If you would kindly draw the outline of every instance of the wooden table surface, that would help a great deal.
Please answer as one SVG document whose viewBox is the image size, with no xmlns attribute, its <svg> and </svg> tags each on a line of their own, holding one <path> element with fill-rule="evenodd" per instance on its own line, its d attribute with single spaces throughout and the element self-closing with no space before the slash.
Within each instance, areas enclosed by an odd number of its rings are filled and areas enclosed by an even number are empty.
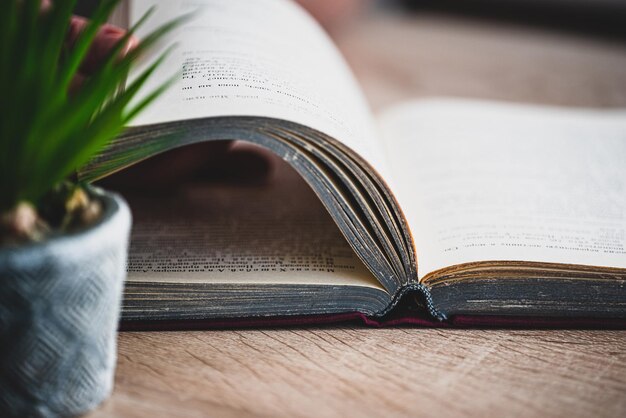
<svg viewBox="0 0 626 418">
<path fill-rule="evenodd" d="M 188 332 L 126 332 L 119 335 L 118 362 L 114 395 L 89 417 L 314 416 L 626 416 L 626 331 L 586 330 L 456 330 L 406 328 L 372 329 L 356 326 Z M 626 44 L 575 35 L 432 15 L 410 17 L 366 16 L 335 36 L 376 110 L 403 99 L 424 96 L 459 96 L 578 106 L 626 106 Z"/>
</svg>

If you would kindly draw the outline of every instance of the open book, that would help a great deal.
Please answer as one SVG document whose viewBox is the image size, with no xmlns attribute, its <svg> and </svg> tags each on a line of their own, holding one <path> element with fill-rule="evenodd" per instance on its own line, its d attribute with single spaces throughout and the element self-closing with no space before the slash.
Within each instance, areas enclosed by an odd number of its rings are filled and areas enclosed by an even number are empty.
<svg viewBox="0 0 626 418">
<path fill-rule="evenodd" d="M 455 100 L 426 100 L 401 104 L 374 118 L 347 65 L 323 30 L 297 5 L 281 0 L 189 0 L 161 2 L 144 31 L 191 10 L 195 17 L 171 36 L 179 46 L 151 80 L 156 87 L 178 71 L 181 77 L 131 128 L 79 175 L 86 179 L 100 178 L 135 161 L 123 156 L 131 148 L 156 153 L 200 141 L 238 139 L 269 149 L 284 160 L 269 186 L 241 187 L 195 184 L 168 198 L 161 196 L 129 197 L 135 220 L 131 243 L 123 315 L 124 320 L 170 320 L 330 314 L 355 312 L 374 317 L 388 314 L 400 301 L 439 319 L 470 315 L 626 318 L 626 112 L 564 109 Z M 152 1 L 132 0 L 126 7 L 131 24 L 144 14 Z"/>
</svg>

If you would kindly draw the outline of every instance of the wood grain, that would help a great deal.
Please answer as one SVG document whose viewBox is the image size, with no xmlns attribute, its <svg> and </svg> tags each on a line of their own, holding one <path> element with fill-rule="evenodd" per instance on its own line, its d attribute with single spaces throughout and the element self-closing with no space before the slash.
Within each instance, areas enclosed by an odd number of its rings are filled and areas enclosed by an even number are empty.
<svg viewBox="0 0 626 418">
<path fill-rule="evenodd" d="M 332 328 L 231 331 L 124 333 L 120 336 L 118 369 L 115 394 L 94 416 L 160 416 L 167 417 L 224 416 L 461 416 L 622 416 L 626 408 L 626 333 L 613 331 L 558 331 L 371 329 L 341 327 Z"/>
<path fill-rule="evenodd" d="M 374 329 L 345 326 L 325 328 L 188 332 L 121 333 L 115 391 L 111 399 L 90 417 L 316 416 L 328 417 L 359 416 L 626 416 L 626 332 L 586 330 L 502 330 Z M 448 95 L 579 106 L 626 106 L 626 47 L 622 44 L 596 41 L 579 36 L 425 15 L 412 18 L 370 16 L 339 32 L 337 40 L 376 110 L 400 100 L 415 97 Z"/>
</svg>

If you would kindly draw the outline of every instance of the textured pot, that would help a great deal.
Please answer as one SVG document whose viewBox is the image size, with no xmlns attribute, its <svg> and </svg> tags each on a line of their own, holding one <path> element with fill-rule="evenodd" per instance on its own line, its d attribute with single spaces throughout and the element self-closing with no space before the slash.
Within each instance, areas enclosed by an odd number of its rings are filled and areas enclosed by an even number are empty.
<svg viewBox="0 0 626 418">
<path fill-rule="evenodd" d="M 111 394 L 116 358 L 116 334 L 124 277 L 131 218 L 127 204 L 118 196 L 93 188 L 89 192 L 103 203 L 103 216 L 97 223 L 82 231 L 53 238 L 43 243 L 0 249 L 0 416 L 40 417 L 71 416 L 85 412 L 95 407 Z"/>
</svg>

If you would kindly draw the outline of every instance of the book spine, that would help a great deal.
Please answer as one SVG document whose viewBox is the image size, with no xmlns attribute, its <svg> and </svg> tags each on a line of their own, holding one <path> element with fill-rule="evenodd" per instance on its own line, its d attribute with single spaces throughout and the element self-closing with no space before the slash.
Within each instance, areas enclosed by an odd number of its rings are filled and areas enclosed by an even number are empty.
<svg viewBox="0 0 626 418">
<path fill-rule="evenodd" d="M 416 283 L 411 283 L 402 287 L 400 291 L 395 296 L 391 304 L 381 312 L 375 315 L 375 317 L 381 317 L 391 312 L 401 300 L 412 295 L 419 295 L 423 300 L 426 308 L 431 316 L 439 321 L 444 321 L 448 319 L 446 315 L 435 308 L 431 294 L 428 288 L 422 284 Z"/>
</svg>

